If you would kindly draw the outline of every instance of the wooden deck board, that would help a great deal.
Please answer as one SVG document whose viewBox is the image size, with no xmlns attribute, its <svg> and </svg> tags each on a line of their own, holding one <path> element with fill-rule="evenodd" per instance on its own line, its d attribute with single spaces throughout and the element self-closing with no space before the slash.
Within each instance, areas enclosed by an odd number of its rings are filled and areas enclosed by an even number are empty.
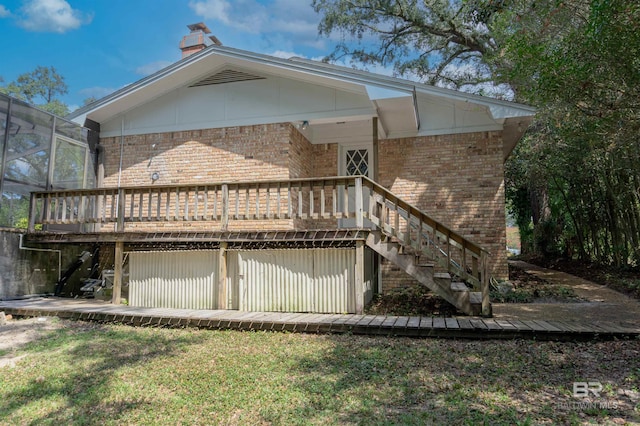
<svg viewBox="0 0 640 426">
<path fill-rule="evenodd" d="M 558 340 L 609 338 L 640 336 L 640 326 L 631 323 L 593 322 L 580 322 L 571 320 L 549 321 L 543 319 L 529 320 L 507 320 L 472 317 L 451 318 L 407 316 L 260 312 L 245 312 L 229 310 L 205 310 L 131 307 L 74 299 L 53 298 L 31 301 L 0 301 L 0 310 L 18 316 L 56 316 L 69 319 L 120 323 L 137 326 L 196 327 L 215 329 L 264 330 L 320 333 L 324 332 L 335 333 L 349 332 L 380 335 L 482 338 L 528 338 Z"/>
<path fill-rule="evenodd" d="M 504 329 L 494 320 L 490 319 L 483 319 L 483 322 L 486 326 L 488 330 L 493 330 L 500 331 Z"/>
<path fill-rule="evenodd" d="M 542 320 L 535 320 L 534 322 L 542 327 L 546 331 L 556 332 L 560 332 L 561 330 L 549 322 Z"/>
<path fill-rule="evenodd" d="M 487 330 L 487 326 L 486 325 L 482 320 L 478 319 L 471 319 L 470 322 L 474 329 L 479 330 Z"/>
<path fill-rule="evenodd" d="M 410 317 L 406 316 L 400 316 L 396 318 L 398 319 L 397 320 L 394 325 L 394 328 L 404 328 L 406 327 Z"/>
<path fill-rule="evenodd" d="M 453 318 L 445 318 L 445 325 L 447 329 L 460 329 L 460 327 L 457 319 Z"/>
<path fill-rule="evenodd" d="M 630 332 L 637 332 L 638 330 L 637 328 L 633 328 L 625 326 L 625 325 L 613 322 L 607 322 L 606 325 L 607 329 L 611 330 L 613 332 L 629 333 Z"/>
<path fill-rule="evenodd" d="M 382 315 L 378 315 L 367 325 L 370 327 L 380 327 L 384 321 L 385 321 L 386 317 Z"/>
<path fill-rule="evenodd" d="M 522 321 L 510 319 L 509 322 L 510 323 L 520 331 L 532 331 L 532 328 L 523 322 Z"/>
<path fill-rule="evenodd" d="M 420 326 L 421 319 L 420 317 L 412 316 L 410 316 L 406 326 L 408 328 L 419 328 Z"/>
<path fill-rule="evenodd" d="M 509 331 L 516 330 L 519 328 L 510 322 L 506 320 L 495 320 L 495 323 L 500 326 L 503 330 L 507 330 Z"/>
<path fill-rule="evenodd" d="M 346 325 L 353 326 L 357 324 L 364 316 L 365 315 L 351 315 L 347 318 L 345 319 L 344 324 Z"/>
<path fill-rule="evenodd" d="M 579 333 L 589 332 L 593 332 L 593 328 L 589 328 L 582 326 L 578 323 L 571 321 L 557 321 L 557 320 L 553 322 L 556 327 L 561 329 Z"/>
<path fill-rule="evenodd" d="M 458 318 L 458 324 L 460 328 L 460 329 L 467 330 L 473 330 L 474 328 L 469 319 L 464 318 L 460 318 L 459 320 Z"/>
<path fill-rule="evenodd" d="M 356 325 L 359 326 L 368 326 L 371 321 L 376 317 L 371 315 L 370 315 L 366 315 L 362 317 L 360 321 L 358 321 Z"/>
<path fill-rule="evenodd" d="M 392 316 L 390 316 L 386 318 L 385 319 L 381 325 L 381 327 L 393 327 L 398 318 L 399 317 Z"/>
<path fill-rule="evenodd" d="M 420 320 L 420 326 L 418 326 L 422 329 L 425 328 L 429 328 L 429 329 L 433 327 L 433 318 L 431 317 L 421 317 Z"/>
</svg>

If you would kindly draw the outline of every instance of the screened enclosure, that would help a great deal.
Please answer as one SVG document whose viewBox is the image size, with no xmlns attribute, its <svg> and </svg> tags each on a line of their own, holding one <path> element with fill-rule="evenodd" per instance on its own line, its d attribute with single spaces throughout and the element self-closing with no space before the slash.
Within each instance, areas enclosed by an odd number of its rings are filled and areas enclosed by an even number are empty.
<svg viewBox="0 0 640 426">
<path fill-rule="evenodd" d="M 95 143 L 98 136 L 92 131 L 33 107 L 22 101 L 0 94 L 0 227 L 26 228 L 28 221 L 28 215 L 30 192 L 57 189 L 95 188 Z"/>
</svg>

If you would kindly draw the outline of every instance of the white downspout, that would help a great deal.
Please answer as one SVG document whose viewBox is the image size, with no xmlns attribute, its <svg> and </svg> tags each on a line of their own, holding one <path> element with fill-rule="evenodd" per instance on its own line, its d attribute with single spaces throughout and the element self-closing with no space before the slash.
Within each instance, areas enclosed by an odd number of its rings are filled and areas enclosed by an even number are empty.
<svg viewBox="0 0 640 426">
<path fill-rule="evenodd" d="M 49 252 L 53 252 L 58 254 L 58 281 L 60 281 L 61 277 L 61 250 L 52 249 L 34 248 L 24 247 L 23 244 L 23 240 L 24 234 L 19 234 L 19 249 L 22 250 L 30 251 Z"/>
<path fill-rule="evenodd" d="M 121 124 L 120 148 L 120 155 L 118 173 L 118 179 L 117 186 L 120 190 L 121 182 L 122 167 L 123 161 L 124 138 L 124 127 L 125 123 L 124 121 L 124 117 L 122 117 Z"/>
<path fill-rule="evenodd" d="M 121 180 L 123 159 L 124 141 L 124 132 L 125 120 L 124 115 L 121 120 L 121 124 L 120 147 L 120 154 L 118 172 L 117 188 L 119 193 L 121 189 Z M 120 199 L 119 194 L 116 200 L 116 212 L 119 212 L 120 206 L 119 207 Z M 115 229 L 117 232 L 118 222 L 117 220 L 114 224 L 114 231 Z"/>
</svg>

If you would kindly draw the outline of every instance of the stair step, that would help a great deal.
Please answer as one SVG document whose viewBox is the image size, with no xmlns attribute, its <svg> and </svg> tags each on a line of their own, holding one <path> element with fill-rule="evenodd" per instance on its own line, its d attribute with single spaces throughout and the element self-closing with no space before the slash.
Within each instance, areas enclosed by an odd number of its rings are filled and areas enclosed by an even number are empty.
<svg viewBox="0 0 640 426">
<path fill-rule="evenodd" d="M 462 282 L 452 282 L 450 286 L 450 289 L 455 292 L 460 292 L 467 291 L 469 290 L 467 286 Z"/>
<path fill-rule="evenodd" d="M 399 244 L 394 242 L 383 241 L 380 233 L 374 232 L 370 232 L 366 240 L 367 246 L 400 268 L 438 295 L 456 307 L 463 312 L 471 315 L 472 311 L 469 301 L 469 291 L 452 291 L 450 287 L 451 286 L 452 278 L 450 274 L 446 272 L 435 272 L 431 257 L 425 256 L 421 259 L 422 253 L 408 253 L 412 250 L 407 250 L 403 253 L 399 252 Z"/>
<path fill-rule="evenodd" d="M 470 292 L 470 302 L 472 305 L 477 304 L 482 304 L 482 293 L 480 292 Z"/>
</svg>

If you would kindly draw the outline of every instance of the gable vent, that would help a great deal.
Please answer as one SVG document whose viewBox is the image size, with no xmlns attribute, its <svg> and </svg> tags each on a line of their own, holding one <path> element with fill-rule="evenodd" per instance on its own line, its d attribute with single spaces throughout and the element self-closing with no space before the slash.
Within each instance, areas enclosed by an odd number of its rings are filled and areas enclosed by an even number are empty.
<svg viewBox="0 0 640 426">
<path fill-rule="evenodd" d="M 209 76 L 189 86 L 190 87 L 194 87 L 228 83 L 246 81 L 265 79 L 263 77 L 245 72 L 236 70 L 228 69 L 229 70 L 224 70 Z"/>
</svg>

